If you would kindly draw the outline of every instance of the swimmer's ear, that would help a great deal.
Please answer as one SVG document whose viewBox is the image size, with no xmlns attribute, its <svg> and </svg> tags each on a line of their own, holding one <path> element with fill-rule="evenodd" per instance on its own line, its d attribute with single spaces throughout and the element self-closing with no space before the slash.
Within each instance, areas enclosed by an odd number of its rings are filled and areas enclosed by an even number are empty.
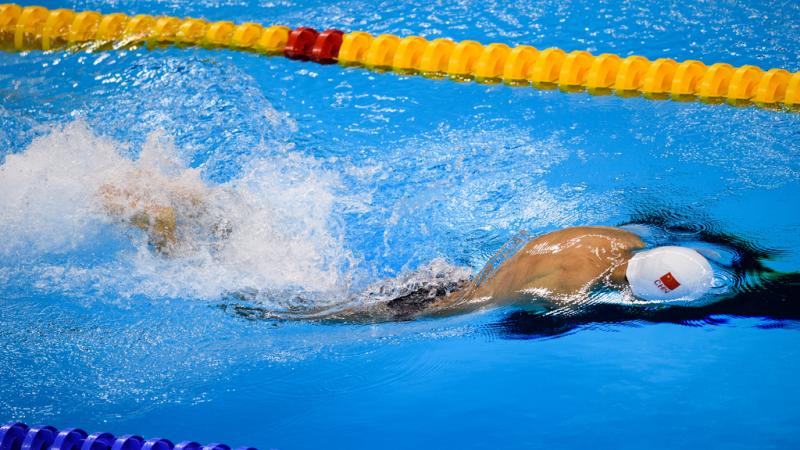
<svg viewBox="0 0 800 450">
<path fill-rule="evenodd" d="M 626 281 L 627 261 L 623 263 L 619 264 L 615 267 L 613 269 L 610 275 L 610 281 L 613 287 L 617 288 L 621 288 L 627 285 Z"/>
</svg>

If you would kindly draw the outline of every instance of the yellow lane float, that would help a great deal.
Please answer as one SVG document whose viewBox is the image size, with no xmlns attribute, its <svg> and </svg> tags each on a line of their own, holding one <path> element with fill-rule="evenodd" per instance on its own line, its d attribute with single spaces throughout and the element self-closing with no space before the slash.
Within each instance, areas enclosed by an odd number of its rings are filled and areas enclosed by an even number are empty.
<svg viewBox="0 0 800 450">
<path fill-rule="evenodd" d="M 0 49 L 16 51 L 41 49 L 47 51 L 64 47 L 78 49 L 114 48 L 135 45 L 171 45 L 239 49 L 339 64 L 440 78 L 445 77 L 460 81 L 474 80 L 483 83 L 503 82 L 510 85 L 551 88 L 558 85 L 562 90 L 607 93 L 613 91 L 622 96 L 644 96 L 655 99 L 669 98 L 680 100 L 697 98 L 712 101 L 727 100 L 730 104 L 800 107 L 800 74 L 777 68 L 766 70 L 750 65 L 735 67 L 725 63 L 706 64 L 696 60 L 677 61 L 667 58 L 649 59 L 636 55 L 624 57 L 608 53 L 596 55 L 580 50 L 568 52 L 557 48 L 538 49 L 527 45 L 512 47 L 502 43 L 483 44 L 472 40 L 457 42 L 444 38 L 429 40 L 419 36 L 401 37 L 389 34 L 374 35 L 358 31 L 348 33 L 332 30 L 321 32 L 303 27 L 293 30 L 284 26 L 264 26 L 256 23 L 210 22 L 204 19 L 146 15 L 102 14 L 92 11 L 77 12 L 66 9 L 51 10 L 38 6 L 2 4 L 0 8 Z"/>
</svg>

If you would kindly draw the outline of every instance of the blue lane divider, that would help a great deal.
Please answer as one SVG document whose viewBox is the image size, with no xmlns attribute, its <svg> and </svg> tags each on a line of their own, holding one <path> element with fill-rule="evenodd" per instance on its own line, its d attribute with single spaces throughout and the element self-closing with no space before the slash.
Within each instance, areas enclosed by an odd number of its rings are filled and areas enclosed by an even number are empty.
<svg viewBox="0 0 800 450">
<path fill-rule="evenodd" d="M 29 428 L 21 447 L 21 450 L 46 450 L 51 443 L 55 440 L 58 430 L 50 426 L 46 426 L 42 427 L 37 427 Z"/>
<path fill-rule="evenodd" d="M 29 427 L 23 423 L 17 422 L 10 422 L 0 427 L 0 450 L 232 450 L 228 445 L 220 443 L 213 443 L 204 445 L 191 441 L 185 441 L 175 445 L 170 440 L 161 438 L 153 438 L 145 441 L 142 437 L 135 435 L 125 435 L 117 437 L 109 433 L 101 432 L 89 434 L 78 428 L 73 428 L 58 430 L 51 426 L 39 426 Z M 240 447 L 235 450 L 258 450 L 251 447 Z"/>
</svg>

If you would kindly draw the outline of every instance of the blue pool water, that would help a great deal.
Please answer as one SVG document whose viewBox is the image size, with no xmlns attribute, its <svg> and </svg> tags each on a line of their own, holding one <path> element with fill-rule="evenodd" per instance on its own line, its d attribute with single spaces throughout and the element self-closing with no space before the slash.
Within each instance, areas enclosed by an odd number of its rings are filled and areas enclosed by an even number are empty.
<svg viewBox="0 0 800 450">
<path fill-rule="evenodd" d="M 647 222 L 676 229 L 683 239 L 732 236 L 741 248 L 765 256 L 762 269 L 791 274 L 800 271 L 800 115 L 766 110 L 430 80 L 219 50 L 169 48 L 91 53 L 0 53 L 0 402 L 0 419 L 154 436 L 280 449 L 333 448 L 795 448 L 800 437 L 800 339 L 797 276 L 788 275 L 771 284 L 749 276 L 727 280 L 738 295 L 705 309 L 652 312 L 608 309 L 544 317 L 520 307 L 489 308 L 472 314 L 401 322 L 349 323 L 288 320 L 289 312 L 338 304 L 389 277 L 401 277 L 432 263 L 445 272 L 476 271 L 520 229 L 535 234 L 575 225 Z M 789 2 L 404 2 L 86 1 L 40 2 L 42 6 L 170 15 L 460 39 L 684 59 L 800 70 L 800 4 Z M 143 181 L 156 187 L 205 185 L 214 191 L 208 208 L 236 230 L 221 248 L 201 232 L 187 234 L 191 249 L 172 259 L 153 253 L 142 234 L 113 220 L 97 207 L 96 192 L 107 181 L 129 179 L 139 170 L 160 174 Z M 243 300 L 230 293 L 258 292 Z"/>
</svg>

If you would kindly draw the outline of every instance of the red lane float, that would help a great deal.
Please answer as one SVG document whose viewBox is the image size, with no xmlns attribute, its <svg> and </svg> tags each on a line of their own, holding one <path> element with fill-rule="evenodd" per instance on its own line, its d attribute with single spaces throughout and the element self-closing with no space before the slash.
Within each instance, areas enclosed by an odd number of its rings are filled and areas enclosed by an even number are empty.
<svg viewBox="0 0 800 450">
<path fill-rule="evenodd" d="M 310 60 L 320 63 L 332 63 L 336 61 L 341 46 L 344 33 L 340 30 L 330 29 L 319 33 L 315 29 L 307 27 L 300 27 L 290 31 L 284 51 L 284 53 L 289 59 Z"/>
</svg>

